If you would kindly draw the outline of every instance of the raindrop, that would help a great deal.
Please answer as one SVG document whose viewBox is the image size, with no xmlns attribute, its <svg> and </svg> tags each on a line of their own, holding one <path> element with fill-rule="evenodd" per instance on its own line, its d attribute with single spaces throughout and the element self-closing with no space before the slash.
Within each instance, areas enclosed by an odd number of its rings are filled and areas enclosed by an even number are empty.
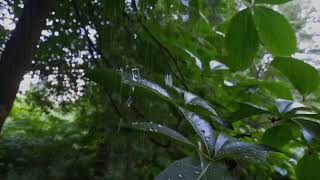
<svg viewBox="0 0 320 180">
<path fill-rule="evenodd" d="M 179 178 L 183 178 L 183 175 L 179 174 L 179 176 L 178 174 Z"/>
<path fill-rule="evenodd" d="M 140 78 L 139 69 L 137 68 L 133 68 L 132 71 L 132 77 L 133 81 L 138 81 Z"/>
<path fill-rule="evenodd" d="M 155 131 L 154 127 L 150 127 L 150 131 Z"/>
<path fill-rule="evenodd" d="M 210 137 L 205 137 L 206 141 L 209 141 L 210 139 Z"/>
<path fill-rule="evenodd" d="M 204 134 L 205 134 L 205 130 L 201 130 L 201 133 Z"/>
<path fill-rule="evenodd" d="M 197 174 L 199 174 L 199 171 L 193 171 Z"/>
<path fill-rule="evenodd" d="M 172 82 L 172 75 L 170 74 L 166 74 L 165 77 L 165 84 L 170 87 L 173 85 Z"/>
<path fill-rule="evenodd" d="M 127 106 L 130 108 L 132 104 L 132 97 L 130 95 L 127 101 Z"/>
</svg>

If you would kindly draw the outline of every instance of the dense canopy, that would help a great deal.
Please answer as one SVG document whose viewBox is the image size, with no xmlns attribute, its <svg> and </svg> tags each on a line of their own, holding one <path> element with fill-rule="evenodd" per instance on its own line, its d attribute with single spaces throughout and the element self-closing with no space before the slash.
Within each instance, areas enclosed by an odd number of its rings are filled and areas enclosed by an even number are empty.
<svg viewBox="0 0 320 180">
<path fill-rule="evenodd" d="M 311 19 L 314 9 L 305 7 L 301 0 L 99 0 L 0 0 L 0 109 L 0 179 L 16 180 L 45 179 L 51 180 L 124 179 L 190 180 L 261 179 L 287 179 L 310 180 L 320 179 L 320 78 L 318 62 L 319 48 L 302 48 L 320 39 L 305 31 L 310 19 L 319 23 L 320 17 Z M 314 57 L 311 61 L 307 55 Z"/>
</svg>

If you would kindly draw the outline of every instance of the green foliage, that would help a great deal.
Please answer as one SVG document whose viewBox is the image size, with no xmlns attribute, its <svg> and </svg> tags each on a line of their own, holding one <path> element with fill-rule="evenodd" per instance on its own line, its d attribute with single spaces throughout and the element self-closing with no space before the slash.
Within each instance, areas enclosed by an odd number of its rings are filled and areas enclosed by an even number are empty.
<svg viewBox="0 0 320 180">
<path fill-rule="evenodd" d="M 280 149 L 284 146 L 289 143 L 290 140 L 293 140 L 299 137 L 301 137 L 301 132 L 299 128 L 293 124 L 283 124 L 271 128 L 269 129 L 263 134 L 262 141 L 265 144 L 275 148 Z"/>
<path fill-rule="evenodd" d="M 293 0 L 255 0 L 255 3 L 260 4 L 260 3 L 263 4 L 283 4 L 291 1 Z"/>
<path fill-rule="evenodd" d="M 320 177 L 320 172 L 319 172 L 317 167 L 319 167 L 320 163 L 319 155 L 316 154 L 312 155 L 307 154 L 300 159 L 297 165 L 296 170 L 297 176 L 299 180 L 308 180 L 319 179 Z"/>
<path fill-rule="evenodd" d="M 254 21 L 261 41 L 271 53 L 275 56 L 286 56 L 295 53 L 297 46 L 296 38 L 295 33 L 292 27 L 283 15 L 271 9 L 262 6 L 254 7 Z"/>
<path fill-rule="evenodd" d="M 319 71 L 314 67 L 290 56 L 296 52 L 297 44 L 294 30 L 285 16 L 271 9 L 273 4 L 283 4 L 291 0 L 267 0 L 243 1 L 247 7 L 240 9 L 236 0 L 220 1 L 183 0 L 175 1 L 160 0 L 130 1 L 116 0 L 90 1 L 81 0 L 77 1 L 61 1 L 48 20 L 47 30 L 54 35 L 43 36 L 34 58 L 32 77 L 39 77 L 41 85 L 34 87 L 26 94 L 20 94 L 2 132 L 0 144 L 0 179 L 125 179 L 186 179 L 190 180 L 225 179 L 318 179 L 319 153 L 320 128 Z M 268 52 L 274 57 L 270 62 L 264 57 Z"/>
<path fill-rule="evenodd" d="M 251 9 L 245 9 L 238 13 L 231 19 L 226 36 L 226 48 L 228 52 L 228 56 L 225 62 L 226 65 L 233 70 L 241 70 L 245 69 L 251 65 L 256 54 L 258 50 L 259 45 L 259 41 L 258 34 L 255 28 L 253 20 L 251 13 Z"/>
<path fill-rule="evenodd" d="M 158 133 L 165 135 L 171 138 L 186 144 L 189 145 L 194 146 L 188 139 L 179 133 L 167 127 L 163 126 L 159 124 L 155 124 L 151 122 L 147 123 L 132 123 L 132 127 L 137 129 L 140 130 L 149 132 Z"/>
<path fill-rule="evenodd" d="M 312 66 L 303 62 L 303 61 L 292 58 L 286 57 L 277 57 L 272 61 L 271 65 L 276 68 L 288 78 L 288 79 L 297 90 L 303 95 L 307 95 L 313 92 L 318 88 L 320 83 L 320 79 L 319 72 Z"/>
</svg>

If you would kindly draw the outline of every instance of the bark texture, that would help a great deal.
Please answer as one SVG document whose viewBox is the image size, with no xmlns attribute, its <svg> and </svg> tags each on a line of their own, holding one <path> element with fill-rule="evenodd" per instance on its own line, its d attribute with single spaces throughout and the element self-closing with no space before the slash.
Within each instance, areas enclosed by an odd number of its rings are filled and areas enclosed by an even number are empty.
<svg viewBox="0 0 320 180">
<path fill-rule="evenodd" d="M 19 88 L 20 83 L 23 78 L 24 74 L 29 70 L 31 65 L 33 52 L 40 38 L 41 32 L 44 27 L 45 27 L 46 19 L 49 14 L 55 0 L 24 0 L 24 8 L 15 28 L 6 44 L 5 48 L 1 56 L 0 61 L 0 131 L 11 109 Z"/>
</svg>

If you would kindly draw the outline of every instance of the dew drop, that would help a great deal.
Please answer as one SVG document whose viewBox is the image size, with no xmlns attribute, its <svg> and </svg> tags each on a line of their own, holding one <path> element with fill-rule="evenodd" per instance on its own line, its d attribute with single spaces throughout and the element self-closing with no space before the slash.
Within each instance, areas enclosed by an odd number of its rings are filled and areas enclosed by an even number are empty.
<svg viewBox="0 0 320 180">
<path fill-rule="evenodd" d="M 139 69 L 137 68 L 133 68 L 132 71 L 132 80 L 135 81 L 139 81 L 140 77 Z"/>
</svg>

